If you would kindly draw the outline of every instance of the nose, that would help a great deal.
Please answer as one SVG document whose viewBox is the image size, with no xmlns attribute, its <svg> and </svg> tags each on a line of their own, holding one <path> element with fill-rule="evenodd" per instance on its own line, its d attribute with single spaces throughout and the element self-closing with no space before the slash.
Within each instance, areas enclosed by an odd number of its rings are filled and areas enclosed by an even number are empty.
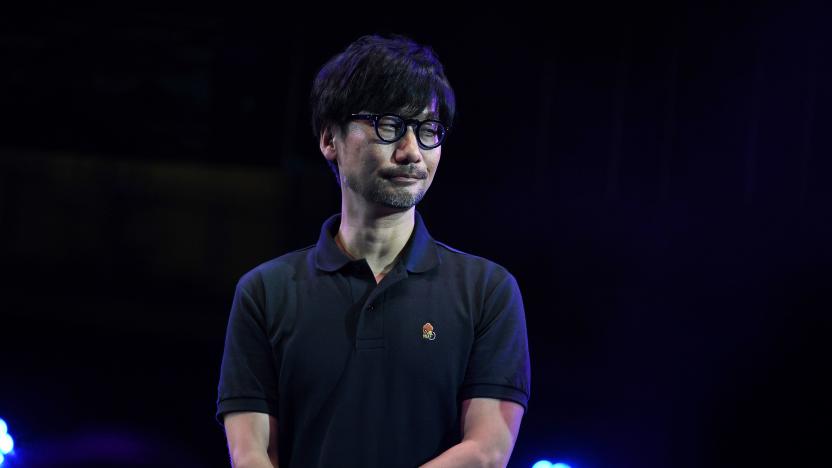
<svg viewBox="0 0 832 468">
<path fill-rule="evenodd" d="M 405 164 L 419 162 L 422 160 L 421 148 L 419 146 L 417 137 L 413 126 L 408 125 L 405 133 L 397 143 L 396 149 L 394 153 L 395 161 L 401 164 Z"/>
</svg>

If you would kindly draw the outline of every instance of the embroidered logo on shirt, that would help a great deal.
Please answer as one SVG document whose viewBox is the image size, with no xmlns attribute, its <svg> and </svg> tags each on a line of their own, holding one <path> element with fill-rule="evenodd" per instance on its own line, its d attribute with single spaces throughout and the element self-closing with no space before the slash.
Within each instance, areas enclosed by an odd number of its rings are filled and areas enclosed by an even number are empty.
<svg viewBox="0 0 832 468">
<path fill-rule="evenodd" d="M 434 332 L 434 328 L 432 324 L 428 322 L 423 325 L 422 334 L 423 339 L 430 340 L 432 340 L 431 341 L 436 339 L 436 333 Z"/>
</svg>

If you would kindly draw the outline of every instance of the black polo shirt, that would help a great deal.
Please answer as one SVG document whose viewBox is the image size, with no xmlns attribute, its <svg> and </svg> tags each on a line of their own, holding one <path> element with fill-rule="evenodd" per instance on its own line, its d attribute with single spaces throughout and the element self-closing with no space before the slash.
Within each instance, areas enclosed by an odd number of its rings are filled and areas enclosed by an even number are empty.
<svg viewBox="0 0 832 468">
<path fill-rule="evenodd" d="M 228 326 L 220 379 L 217 418 L 235 410 L 269 413 L 278 419 L 280 467 L 412 467 L 430 460 L 461 440 L 460 403 L 467 398 L 484 397 L 514 401 L 526 407 L 531 383 L 523 303 L 515 278 L 502 267 L 485 259 L 458 251 L 432 239 L 417 212 L 415 227 L 400 260 L 378 285 L 365 259 L 352 261 L 334 242 L 341 216 L 333 216 L 324 223 L 317 244 L 264 263 L 242 277 L 238 284 Z"/>
</svg>

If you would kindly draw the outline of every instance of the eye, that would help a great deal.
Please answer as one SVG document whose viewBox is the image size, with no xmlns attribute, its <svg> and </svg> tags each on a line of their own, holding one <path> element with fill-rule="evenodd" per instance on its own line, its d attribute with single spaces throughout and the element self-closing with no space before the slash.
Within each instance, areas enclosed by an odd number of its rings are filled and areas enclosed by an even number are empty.
<svg viewBox="0 0 832 468">
<path fill-rule="evenodd" d="M 442 137 L 444 132 L 444 128 L 439 123 L 435 122 L 427 122 L 421 126 L 420 131 L 420 138 L 427 144 L 431 144 L 435 142 Z"/>
<path fill-rule="evenodd" d="M 381 127 L 393 128 L 397 128 L 401 126 L 402 122 L 401 120 L 391 116 L 383 116 L 378 121 L 378 125 Z"/>
<path fill-rule="evenodd" d="M 394 140 L 402 133 L 403 121 L 395 116 L 382 116 L 377 123 L 377 128 L 380 136 L 386 140 Z"/>
<path fill-rule="evenodd" d="M 382 129 L 387 130 L 394 131 L 398 130 L 401 126 L 401 125 L 393 123 L 384 123 L 380 122 L 379 124 L 379 128 Z"/>
</svg>

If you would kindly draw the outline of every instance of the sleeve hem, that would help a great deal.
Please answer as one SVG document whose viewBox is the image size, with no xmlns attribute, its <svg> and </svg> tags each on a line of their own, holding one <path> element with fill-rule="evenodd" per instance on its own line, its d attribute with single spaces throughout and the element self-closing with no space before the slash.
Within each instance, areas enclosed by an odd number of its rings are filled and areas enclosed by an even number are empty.
<svg viewBox="0 0 832 468">
<path fill-rule="evenodd" d="M 495 384 L 474 384 L 464 387 L 460 392 L 459 397 L 460 401 L 472 398 L 491 398 L 512 401 L 519 404 L 524 407 L 524 412 L 528 410 L 528 405 L 529 395 L 525 392 L 516 388 L 508 386 Z"/>
<path fill-rule="evenodd" d="M 223 426 L 223 418 L 225 414 L 233 412 L 247 411 L 265 413 L 277 417 L 277 406 L 276 402 L 259 398 L 251 398 L 246 397 L 242 398 L 228 398 L 220 400 L 217 405 L 216 421 Z"/>
</svg>

